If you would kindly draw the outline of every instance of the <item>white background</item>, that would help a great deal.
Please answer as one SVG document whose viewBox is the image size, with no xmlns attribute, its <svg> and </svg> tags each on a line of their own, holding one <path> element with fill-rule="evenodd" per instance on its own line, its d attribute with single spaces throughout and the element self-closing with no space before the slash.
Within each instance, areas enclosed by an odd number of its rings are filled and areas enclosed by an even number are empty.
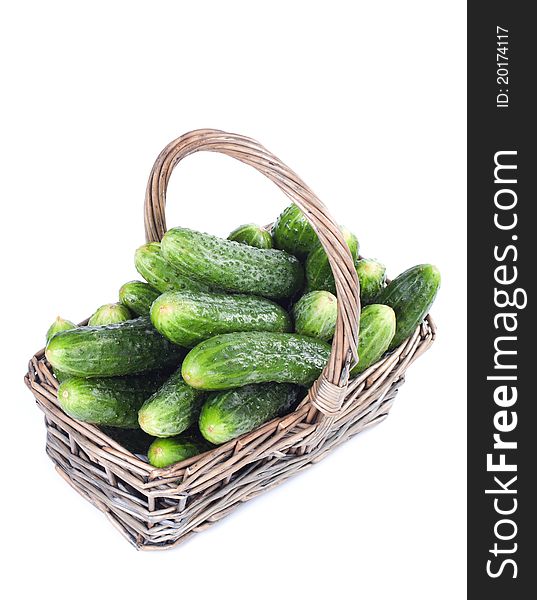
<svg viewBox="0 0 537 600">
<path fill-rule="evenodd" d="M 0 17 L 1 82 L 2 306 L 3 485 L 2 546 L 10 556 L 3 582 L 17 599 L 32 593 L 56 598 L 125 597 L 277 598 L 458 599 L 465 595 L 465 96 L 465 2 L 394 1 L 384 2 L 94 2 L 3 2 Z M 443 285 L 433 311 L 439 330 L 438 343 L 411 368 L 388 420 L 344 445 L 319 465 L 251 503 L 185 545 L 166 553 L 136 553 L 96 509 L 85 502 L 56 475 L 45 453 L 42 416 L 22 382 L 27 360 L 43 343 L 44 333 L 57 314 L 76 321 L 86 318 L 99 304 L 115 300 L 120 284 L 135 277 L 133 250 L 143 242 L 143 198 L 147 176 L 157 154 L 172 138 L 197 127 L 213 127 L 254 136 L 296 170 L 330 208 L 335 217 L 358 234 L 362 253 L 383 260 L 392 276 L 419 262 L 435 262 L 443 274 Z M 184 225 L 223 235 L 242 222 L 268 223 L 287 204 L 277 189 L 253 171 L 224 157 L 198 154 L 182 163 L 172 180 L 169 195 L 168 225 Z"/>
</svg>

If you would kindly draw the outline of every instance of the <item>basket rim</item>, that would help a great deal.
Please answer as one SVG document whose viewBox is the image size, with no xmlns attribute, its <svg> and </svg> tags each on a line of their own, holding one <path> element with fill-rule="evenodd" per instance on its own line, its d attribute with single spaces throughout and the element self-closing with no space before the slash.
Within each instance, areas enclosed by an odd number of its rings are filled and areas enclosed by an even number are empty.
<svg viewBox="0 0 537 600">
<path fill-rule="evenodd" d="M 294 410 L 282 416 L 270 420 L 253 430 L 197 455 L 163 468 L 154 467 L 126 448 L 102 431 L 99 426 L 74 419 L 64 412 L 55 395 L 59 386 L 44 355 L 45 348 L 41 348 L 30 358 L 28 370 L 23 380 L 36 398 L 36 390 L 33 384 L 34 378 L 33 371 L 37 370 L 48 382 L 49 400 L 62 415 L 65 420 L 81 435 L 87 437 L 92 434 L 106 443 L 102 450 L 114 451 L 123 454 L 121 458 L 144 472 L 149 481 L 154 484 L 165 484 L 167 480 L 176 479 L 178 472 L 193 465 L 201 466 L 214 456 L 228 451 L 233 448 L 243 446 L 275 428 L 285 428 L 304 417 L 310 409 L 307 394 Z M 384 367 L 396 358 L 408 356 L 407 348 L 416 350 L 419 346 L 420 333 L 425 325 L 430 332 L 432 344 L 436 336 L 436 326 L 432 316 L 428 314 L 412 335 L 392 351 L 387 353 L 378 361 L 349 381 L 353 390 L 368 380 L 373 383 L 385 372 Z M 411 363 L 422 353 L 418 351 L 413 355 Z M 78 325 L 83 326 L 87 324 L 87 318 Z M 311 427 L 317 427 L 314 422 Z"/>
</svg>

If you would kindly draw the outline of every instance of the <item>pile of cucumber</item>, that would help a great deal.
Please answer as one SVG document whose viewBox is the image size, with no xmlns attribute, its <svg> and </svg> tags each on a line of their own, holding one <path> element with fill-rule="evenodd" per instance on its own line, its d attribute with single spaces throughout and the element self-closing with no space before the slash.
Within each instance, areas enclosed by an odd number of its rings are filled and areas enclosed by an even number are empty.
<svg viewBox="0 0 537 600">
<path fill-rule="evenodd" d="M 253 224 L 240 226 L 225 239 L 183 228 L 170 229 L 159 243 L 147 243 L 135 252 L 135 268 L 145 280 L 128 282 L 119 289 L 119 302 L 99 307 L 84 327 L 58 317 L 47 333 L 46 357 L 59 383 L 58 398 L 63 410 L 73 418 L 94 424 L 157 467 L 164 467 L 200 453 L 250 431 L 269 420 L 293 409 L 326 365 L 336 324 L 337 306 L 335 283 L 327 256 L 310 224 L 294 204 L 284 210 L 270 231 Z M 434 266 L 425 264 L 408 269 L 386 286 L 384 265 L 375 260 L 358 258 L 359 243 L 355 235 L 342 227 L 342 232 L 354 259 L 361 290 L 362 313 L 360 318 L 359 363 L 350 371 L 353 378 L 407 339 L 428 313 L 440 285 L 440 274 Z"/>
</svg>

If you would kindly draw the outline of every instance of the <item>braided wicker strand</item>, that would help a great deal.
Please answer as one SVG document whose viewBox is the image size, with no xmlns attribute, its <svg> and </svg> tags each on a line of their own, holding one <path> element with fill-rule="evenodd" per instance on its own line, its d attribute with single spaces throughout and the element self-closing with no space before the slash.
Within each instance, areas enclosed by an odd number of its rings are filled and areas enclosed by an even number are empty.
<svg viewBox="0 0 537 600">
<path fill-rule="evenodd" d="M 198 151 L 206 151 L 223 153 L 253 167 L 277 185 L 289 199 L 299 206 L 316 232 L 327 254 L 334 275 L 338 300 L 338 317 L 330 358 L 316 385 L 311 388 L 309 395 L 311 403 L 324 416 L 335 416 L 338 412 L 345 394 L 350 367 L 357 362 L 358 333 L 360 309 L 359 284 L 352 257 L 339 228 L 324 205 L 304 182 L 278 158 L 254 140 L 243 136 L 216 130 L 204 129 L 190 132 L 168 144 L 158 157 L 151 172 L 146 191 L 144 216 L 147 241 L 160 241 L 166 230 L 165 208 L 167 187 L 173 170 L 182 159 Z"/>
</svg>

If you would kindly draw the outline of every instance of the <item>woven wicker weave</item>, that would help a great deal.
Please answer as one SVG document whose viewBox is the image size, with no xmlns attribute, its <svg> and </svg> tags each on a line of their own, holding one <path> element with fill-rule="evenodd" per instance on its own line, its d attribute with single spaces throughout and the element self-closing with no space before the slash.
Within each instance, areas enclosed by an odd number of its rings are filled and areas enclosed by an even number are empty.
<svg viewBox="0 0 537 600">
<path fill-rule="evenodd" d="M 83 496 L 103 512 L 117 529 L 136 547 L 142 549 L 163 549 L 172 547 L 220 519 L 242 503 L 285 480 L 299 470 L 321 460 L 331 449 L 367 427 L 380 422 L 386 417 L 410 364 L 432 344 L 436 328 L 430 317 L 396 350 L 349 382 L 348 372 L 356 360 L 359 313 L 359 286 L 352 259 L 338 227 L 324 206 L 298 176 L 273 155 L 252 139 L 215 130 L 199 130 L 184 135 L 167 146 L 159 156 L 151 172 L 145 197 L 145 226 L 147 241 L 159 241 L 166 231 L 165 212 L 166 189 L 173 169 L 183 158 L 197 151 L 220 152 L 252 166 L 269 178 L 305 213 L 327 252 L 336 282 L 339 314 L 330 359 L 324 371 L 294 412 L 201 455 L 163 469 L 152 468 L 94 426 L 74 420 L 61 411 L 56 397 L 57 383 L 41 349 L 31 360 L 25 381 L 45 415 L 47 434 L 46 449 L 59 474 Z"/>
</svg>

